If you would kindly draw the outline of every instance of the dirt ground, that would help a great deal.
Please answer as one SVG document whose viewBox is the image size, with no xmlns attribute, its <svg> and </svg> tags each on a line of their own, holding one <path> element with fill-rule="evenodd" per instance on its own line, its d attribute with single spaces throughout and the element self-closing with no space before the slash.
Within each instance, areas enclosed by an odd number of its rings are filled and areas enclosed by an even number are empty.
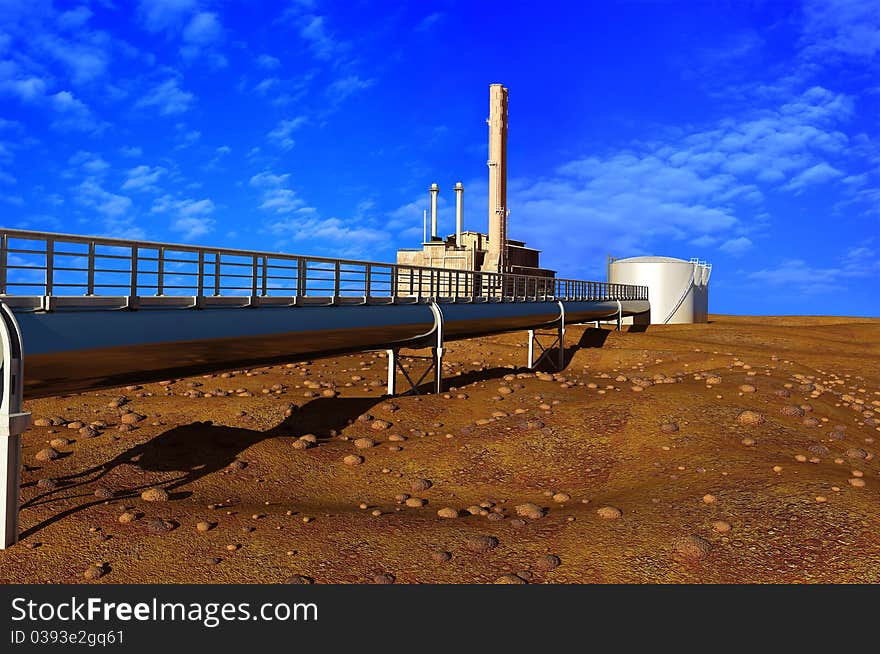
<svg viewBox="0 0 880 654">
<path fill-rule="evenodd" d="M 644 334 L 568 327 L 565 370 L 536 376 L 525 370 L 526 334 L 516 333 L 448 344 L 445 394 L 383 397 L 387 363 L 383 353 L 369 353 L 27 402 L 36 422 L 24 436 L 20 544 L 0 553 L 0 582 L 199 583 L 453 583 L 880 582 L 880 485 L 875 444 L 880 425 L 880 319 L 713 316 L 706 325 L 651 326 Z M 424 359 L 410 358 L 411 372 L 423 370 Z"/>
</svg>

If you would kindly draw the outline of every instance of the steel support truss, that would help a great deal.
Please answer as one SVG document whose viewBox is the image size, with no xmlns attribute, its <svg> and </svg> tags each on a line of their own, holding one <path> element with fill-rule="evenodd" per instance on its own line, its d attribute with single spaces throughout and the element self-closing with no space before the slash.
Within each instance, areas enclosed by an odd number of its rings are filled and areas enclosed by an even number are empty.
<svg viewBox="0 0 880 654">
<path fill-rule="evenodd" d="M 0 512 L 0 549 L 4 549 L 16 543 L 18 539 L 18 518 L 21 459 L 21 435 L 30 425 L 30 414 L 23 411 L 22 400 L 23 370 L 23 358 L 21 332 L 11 310 L 5 303 L 0 302 L 0 350 L 2 357 L 0 376 L 2 398 L 0 402 Z"/>
<path fill-rule="evenodd" d="M 418 387 L 429 374 L 433 373 L 432 388 L 434 393 L 442 393 L 442 367 L 444 351 L 443 326 L 443 314 L 439 305 L 433 301 L 428 304 L 434 316 L 434 325 L 430 331 L 419 338 L 406 343 L 406 349 L 414 349 L 431 348 L 431 362 L 426 370 L 425 369 L 416 381 L 403 366 L 400 361 L 400 347 L 388 349 L 386 350 L 388 362 L 387 394 L 393 396 L 398 394 L 397 374 L 398 370 L 403 374 L 410 387 L 405 393 L 419 393 Z"/>
</svg>

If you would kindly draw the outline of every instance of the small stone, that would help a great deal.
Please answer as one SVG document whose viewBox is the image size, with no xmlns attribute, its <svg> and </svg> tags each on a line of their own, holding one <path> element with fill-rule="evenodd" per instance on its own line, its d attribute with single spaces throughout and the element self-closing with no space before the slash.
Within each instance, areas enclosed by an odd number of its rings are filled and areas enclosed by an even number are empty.
<svg viewBox="0 0 880 654">
<path fill-rule="evenodd" d="M 433 485 L 431 481 L 426 479 L 417 479 L 411 483 L 410 488 L 413 492 L 423 492 L 431 488 Z"/>
<path fill-rule="evenodd" d="M 451 519 L 459 517 L 459 511 L 450 507 L 445 507 L 440 509 L 437 513 L 439 517 L 446 519 Z"/>
<path fill-rule="evenodd" d="M 561 565 L 561 561 L 558 556 L 550 554 L 539 558 L 535 564 L 535 568 L 542 571 L 551 571 Z"/>
<path fill-rule="evenodd" d="M 736 418 L 737 422 L 746 425 L 757 425 L 765 422 L 764 416 L 760 413 L 750 410 L 746 410 L 739 413 Z"/>
<path fill-rule="evenodd" d="M 389 429 L 392 425 L 392 423 L 384 420 L 374 420 L 371 425 L 371 429 L 379 431 Z"/>
<path fill-rule="evenodd" d="M 104 568 L 96 565 L 91 565 L 83 572 L 83 576 L 86 580 L 91 581 L 97 580 L 105 574 Z"/>
<path fill-rule="evenodd" d="M 414 508 L 418 508 L 423 506 L 428 502 L 421 498 L 411 497 L 405 500 L 406 506 Z"/>
<path fill-rule="evenodd" d="M 161 502 L 168 501 L 170 495 L 163 488 L 155 487 L 157 488 L 152 488 L 145 491 L 141 494 L 141 499 L 150 502 Z"/>
<path fill-rule="evenodd" d="M 373 439 L 369 438 L 359 438 L 354 440 L 354 444 L 356 448 L 361 449 L 366 449 L 374 447 L 377 443 Z"/>
<path fill-rule="evenodd" d="M 712 523 L 712 527 L 716 532 L 721 533 L 726 533 L 731 530 L 731 526 L 729 522 L 719 520 Z"/>
<path fill-rule="evenodd" d="M 756 387 L 752 385 L 748 384 L 743 384 L 739 386 L 739 390 L 744 393 L 751 393 L 756 392 Z"/>
<path fill-rule="evenodd" d="M 121 423 L 126 424 L 132 425 L 141 421 L 145 419 L 146 416 L 134 412 L 130 412 L 122 415 L 120 419 Z"/>
<path fill-rule="evenodd" d="M 676 553 L 684 558 L 692 560 L 698 560 L 704 558 L 710 552 L 711 546 L 709 542 L 700 536 L 692 535 L 678 538 L 673 541 L 673 547 Z"/>
<path fill-rule="evenodd" d="M 147 526 L 148 531 L 153 534 L 159 535 L 167 533 L 173 530 L 175 526 L 173 522 L 166 520 L 156 519 L 150 521 Z"/>
<path fill-rule="evenodd" d="M 520 577 L 514 574 L 504 574 L 496 579 L 494 582 L 496 584 L 526 584 L 526 581 Z"/>
<path fill-rule="evenodd" d="M 674 433 L 679 431 L 679 427 L 676 423 L 672 422 L 668 422 L 661 425 L 661 431 L 665 433 Z"/>
<path fill-rule="evenodd" d="M 137 519 L 137 515 L 132 512 L 127 511 L 123 513 L 118 517 L 118 522 L 122 524 L 129 524 Z"/>
<path fill-rule="evenodd" d="M 205 521 L 201 521 L 196 524 L 196 530 L 203 533 L 212 529 L 213 526 L 212 523 Z"/>
<path fill-rule="evenodd" d="M 861 488 L 865 487 L 866 483 L 864 479 L 856 477 L 848 479 L 848 483 L 852 486 L 857 488 Z"/>
<path fill-rule="evenodd" d="M 442 563 L 451 560 L 452 556 L 450 552 L 446 551 L 438 550 L 432 552 L 430 556 L 431 560 L 436 563 Z"/>
<path fill-rule="evenodd" d="M 750 447 L 755 445 L 756 443 L 755 439 L 754 439 L 750 437 L 746 437 L 742 438 L 741 443 L 745 446 Z"/>
<path fill-rule="evenodd" d="M 533 503 L 524 503 L 526 504 L 517 505 L 515 508 L 517 515 L 534 520 L 542 518 L 545 514 L 544 509 Z"/>
<path fill-rule="evenodd" d="M 58 451 L 51 447 L 42 449 L 35 454 L 35 459 L 39 461 L 44 461 L 44 462 L 56 460 L 60 455 Z"/>
<path fill-rule="evenodd" d="M 395 577 L 390 574 L 377 574 L 372 576 L 372 580 L 374 584 L 393 584 L 395 581 Z"/>
<path fill-rule="evenodd" d="M 298 574 L 294 574 L 286 579 L 285 582 L 287 584 L 298 584 L 302 585 L 313 584 L 315 580 L 310 577 L 304 575 Z"/>
<path fill-rule="evenodd" d="M 364 457 L 357 455 L 350 454 L 344 457 L 343 461 L 346 465 L 353 466 L 362 464 L 364 461 Z"/>
<path fill-rule="evenodd" d="M 481 535 L 472 535 L 465 538 L 465 547 L 470 551 L 476 553 L 484 553 L 496 548 L 499 542 L 497 538 L 491 536 Z"/>
<path fill-rule="evenodd" d="M 40 489 L 47 490 L 52 490 L 56 489 L 59 485 L 56 479 L 50 478 L 43 478 L 37 481 L 37 485 Z"/>
<path fill-rule="evenodd" d="M 714 504 L 717 500 L 717 499 L 714 495 L 710 494 L 707 494 L 703 496 L 702 501 L 706 504 Z"/>
<path fill-rule="evenodd" d="M 62 448 L 67 446 L 71 444 L 71 441 L 66 438 L 54 438 L 49 443 L 52 448 Z"/>
<path fill-rule="evenodd" d="M 114 493 L 111 489 L 102 486 L 97 488 L 94 492 L 94 496 L 100 499 L 110 499 L 114 497 Z"/>
<path fill-rule="evenodd" d="M 563 503 L 567 502 L 571 500 L 571 496 L 567 493 L 561 492 L 553 494 L 552 498 L 555 502 L 559 503 Z"/>
<path fill-rule="evenodd" d="M 609 520 L 619 519 L 622 515 L 622 511 L 616 507 L 610 506 L 604 506 L 599 508 L 596 512 L 598 516 L 604 519 Z"/>
</svg>

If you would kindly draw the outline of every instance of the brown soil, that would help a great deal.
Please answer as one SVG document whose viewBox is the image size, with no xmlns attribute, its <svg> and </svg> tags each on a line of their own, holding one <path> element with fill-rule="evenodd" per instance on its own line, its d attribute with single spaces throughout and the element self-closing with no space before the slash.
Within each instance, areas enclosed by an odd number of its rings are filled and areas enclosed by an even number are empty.
<svg viewBox="0 0 880 654">
<path fill-rule="evenodd" d="M 98 583 L 282 582 L 298 575 L 318 582 L 487 583 L 514 575 L 531 583 L 598 582 L 880 582 L 880 520 L 875 439 L 880 428 L 880 319 L 714 317 L 709 325 L 653 326 L 645 333 L 619 333 L 569 326 L 567 366 L 561 374 L 534 376 L 524 370 L 524 332 L 449 344 L 446 394 L 383 398 L 386 360 L 374 353 L 147 385 L 29 402 L 34 417 L 83 422 L 82 430 L 61 424 L 31 428 L 24 437 L 20 544 L 0 553 L 0 582 L 80 582 L 93 565 L 102 570 Z M 55 460 L 41 461 L 34 455 L 61 437 L 70 440 Z M 737 421 L 745 409 L 762 414 L 764 422 Z M 615 520 L 596 515 L 600 506 L 620 509 Z M 541 509 L 521 516 L 514 508 L 528 503 Z M 443 508 L 458 510 L 458 518 L 437 515 Z M 361 464 L 345 464 L 348 454 L 365 458 Z M 121 418 L 129 410 L 146 419 Z M 426 362 L 411 358 L 413 372 Z"/>
</svg>

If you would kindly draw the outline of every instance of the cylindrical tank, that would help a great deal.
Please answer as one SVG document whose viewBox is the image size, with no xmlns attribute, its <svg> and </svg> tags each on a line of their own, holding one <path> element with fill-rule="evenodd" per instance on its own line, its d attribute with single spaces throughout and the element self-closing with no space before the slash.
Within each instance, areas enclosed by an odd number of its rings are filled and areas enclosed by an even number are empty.
<svg viewBox="0 0 880 654">
<path fill-rule="evenodd" d="M 612 283 L 642 285 L 648 287 L 652 324 L 676 324 L 700 322 L 706 322 L 708 318 L 708 278 L 711 267 L 696 260 L 687 261 L 675 258 L 658 256 L 642 256 L 610 261 L 608 269 L 608 281 Z"/>
</svg>

